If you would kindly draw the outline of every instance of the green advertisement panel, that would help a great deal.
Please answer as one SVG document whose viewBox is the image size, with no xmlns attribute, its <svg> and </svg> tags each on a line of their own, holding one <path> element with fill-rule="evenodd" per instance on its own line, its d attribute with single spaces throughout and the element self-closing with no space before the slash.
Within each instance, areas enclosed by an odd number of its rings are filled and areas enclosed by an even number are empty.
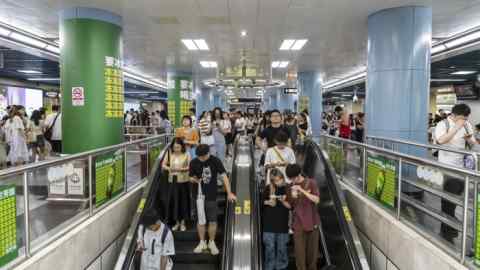
<svg viewBox="0 0 480 270">
<path fill-rule="evenodd" d="M 149 159 L 149 166 L 150 172 L 154 167 L 154 165 L 157 159 L 164 147 L 164 145 L 163 144 L 160 144 L 156 145 L 150 146 L 148 155 Z"/>
<path fill-rule="evenodd" d="M 375 199 L 390 208 L 394 208 L 395 204 L 396 189 L 397 165 L 397 161 L 389 159 L 385 157 L 372 154 L 369 153 L 367 160 L 367 192 L 369 196 Z"/>
<path fill-rule="evenodd" d="M 175 127 L 181 127 L 181 120 L 184 115 L 190 115 L 190 110 L 193 106 L 193 94 L 192 90 L 193 86 L 192 77 L 189 75 L 185 75 L 169 74 L 167 79 L 168 91 L 168 115 L 170 120 Z"/>
<path fill-rule="evenodd" d="M 118 150 L 113 153 L 109 153 L 95 157 L 95 165 L 94 176 L 96 187 L 96 205 L 97 207 L 105 203 L 119 194 L 123 192 L 125 184 L 124 166 L 125 166 L 124 154 L 123 150 Z"/>
<path fill-rule="evenodd" d="M 344 152 L 341 146 L 342 145 L 328 144 L 327 148 L 327 152 L 329 156 L 329 158 L 337 174 L 341 174 L 343 170 L 345 161 Z"/>
<path fill-rule="evenodd" d="M 0 257 L 0 268 L 15 259 L 18 255 L 17 239 L 16 212 L 16 196 L 15 185 L 10 185 L 8 186 L 1 186 L 0 189 Z"/>
<path fill-rule="evenodd" d="M 123 63 L 122 56 L 122 29 L 119 25 L 99 20 L 84 18 L 62 19 L 60 25 L 61 53 L 60 61 L 61 71 L 62 117 L 62 145 L 64 154 L 72 154 L 122 143 L 123 138 L 124 83 L 122 67 Z"/>
</svg>

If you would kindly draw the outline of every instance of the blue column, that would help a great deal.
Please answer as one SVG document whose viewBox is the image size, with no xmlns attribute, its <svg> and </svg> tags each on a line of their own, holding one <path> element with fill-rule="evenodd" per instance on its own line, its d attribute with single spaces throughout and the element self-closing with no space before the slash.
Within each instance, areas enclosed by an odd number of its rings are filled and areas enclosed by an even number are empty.
<svg viewBox="0 0 480 270">
<path fill-rule="evenodd" d="M 298 75 L 299 102 L 302 97 L 307 97 L 309 101 L 308 109 L 311 120 L 313 135 L 320 135 L 321 131 L 321 120 L 323 108 L 322 103 L 322 80 L 320 74 L 315 72 L 299 72 Z"/>
<path fill-rule="evenodd" d="M 279 90 L 277 101 L 278 99 L 278 104 L 279 108 L 278 109 L 282 111 L 288 110 L 293 112 L 294 110 L 295 95 L 289 94 L 284 94 L 282 89 Z"/>
<path fill-rule="evenodd" d="M 198 90 L 196 97 L 196 110 L 197 118 L 200 116 L 203 111 L 211 110 L 214 108 L 213 99 L 213 94 L 211 89 L 207 88 L 203 89 Z"/>
<path fill-rule="evenodd" d="M 396 139 L 403 139 L 427 144 L 427 130 L 429 101 L 430 55 L 432 24 L 432 12 L 430 7 L 410 6 L 383 10 L 368 16 L 368 53 L 366 103 L 366 121 L 367 125 L 366 132 L 367 136 L 378 136 Z"/>
</svg>

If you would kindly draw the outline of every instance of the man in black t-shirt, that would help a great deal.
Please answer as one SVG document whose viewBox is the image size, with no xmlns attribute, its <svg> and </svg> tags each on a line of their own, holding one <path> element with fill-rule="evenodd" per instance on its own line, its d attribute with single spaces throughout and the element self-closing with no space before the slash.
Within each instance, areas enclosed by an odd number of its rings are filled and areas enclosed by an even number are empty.
<svg viewBox="0 0 480 270">
<path fill-rule="evenodd" d="M 215 239 L 217 228 L 217 214 L 218 210 L 217 199 L 217 176 L 219 175 L 223 177 L 223 182 L 227 195 L 229 201 L 232 202 L 236 201 L 236 196 L 231 191 L 230 182 L 225 169 L 221 161 L 216 157 L 210 155 L 209 145 L 201 144 L 196 149 L 197 158 L 193 159 L 190 164 L 189 174 L 194 185 L 195 190 L 199 190 L 199 183 L 205 199 L 204 203 L 206 220 L 208 224 L 208 231 L 209 239 L 208 246 L 205 238 L 206 228 L 206 224 L 197 224 L 198 233 L 200 241 L 199 245 L 194 249 L 194 253 L 201 253 L 206 250 L 209 249 L 212 255 L 218 255 L 219 251 L 215 243 Z"/>
<path fill-rule="evenodd" d="M 282 117 L 280 111 L 276 110 L 272 110 L 270 118 L 271 122 L 271 126 L 266 128 L 261 132 L 257 138 L 256 143 L 264 152 L 269 148 L 275 146 L 274 137 L 275 139 L 276 134 L 282 131 L 289 135 L 289 146 L 296 142 L 293 141 L 289 131 L 286 127 L 282 125 Z M 267 148 L 265 148 L 264 141 L 265 139 L 267 143 Z"/>
</svg>

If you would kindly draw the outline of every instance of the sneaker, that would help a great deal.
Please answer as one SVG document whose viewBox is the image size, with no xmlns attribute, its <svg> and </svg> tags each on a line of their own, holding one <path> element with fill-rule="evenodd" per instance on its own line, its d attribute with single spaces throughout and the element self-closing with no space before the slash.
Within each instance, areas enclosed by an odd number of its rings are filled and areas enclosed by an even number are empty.
<svg viewBox="0 0 480 270">
<path fill-rule="evenodd" d="M 172 229 L 172 231 L 178 231 L 178 230 L 180 226 L 180 225 L 178 222 Z"/>
<path fill-rule="evenodd" d="M 210 240 L 208 244 L 208 248 L 209 248 L 212 255 L 218 255 L 219 253 L 219 251 L 215 243 L 215 241 L 211 240 Z"/>
<path fill-rule="evenodd" d="M 186 227 L 185 224 L 181 224 L 180 227 L 180 231 L 185 232 L 186 231 Z"/>
<path fill-rule="evenodd" d="M 204 250 L 208 249 L 208 247 L 205 240 L 201 241 L 200 242 L 194 250 L 193 252 L 198 254 L 199 253 L 203 253 L 204 251 Z"/>
</svg>

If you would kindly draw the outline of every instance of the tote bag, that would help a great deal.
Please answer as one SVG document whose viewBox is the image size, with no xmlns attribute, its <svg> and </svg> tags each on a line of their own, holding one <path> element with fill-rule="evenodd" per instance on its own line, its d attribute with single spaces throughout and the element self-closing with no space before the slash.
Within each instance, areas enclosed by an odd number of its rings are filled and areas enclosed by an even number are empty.
<svg viewBox="0 0 480 270">
<path fill-rule="evenodd" d="M 205 225 L 206 223 L 205 203 L 205 196 L 202 191 L 201 184 L 200 182 L 198 185 L 198 193 L 196 202 L 197 206 L 198 224 L 201 225 Z"/>
</svg>

